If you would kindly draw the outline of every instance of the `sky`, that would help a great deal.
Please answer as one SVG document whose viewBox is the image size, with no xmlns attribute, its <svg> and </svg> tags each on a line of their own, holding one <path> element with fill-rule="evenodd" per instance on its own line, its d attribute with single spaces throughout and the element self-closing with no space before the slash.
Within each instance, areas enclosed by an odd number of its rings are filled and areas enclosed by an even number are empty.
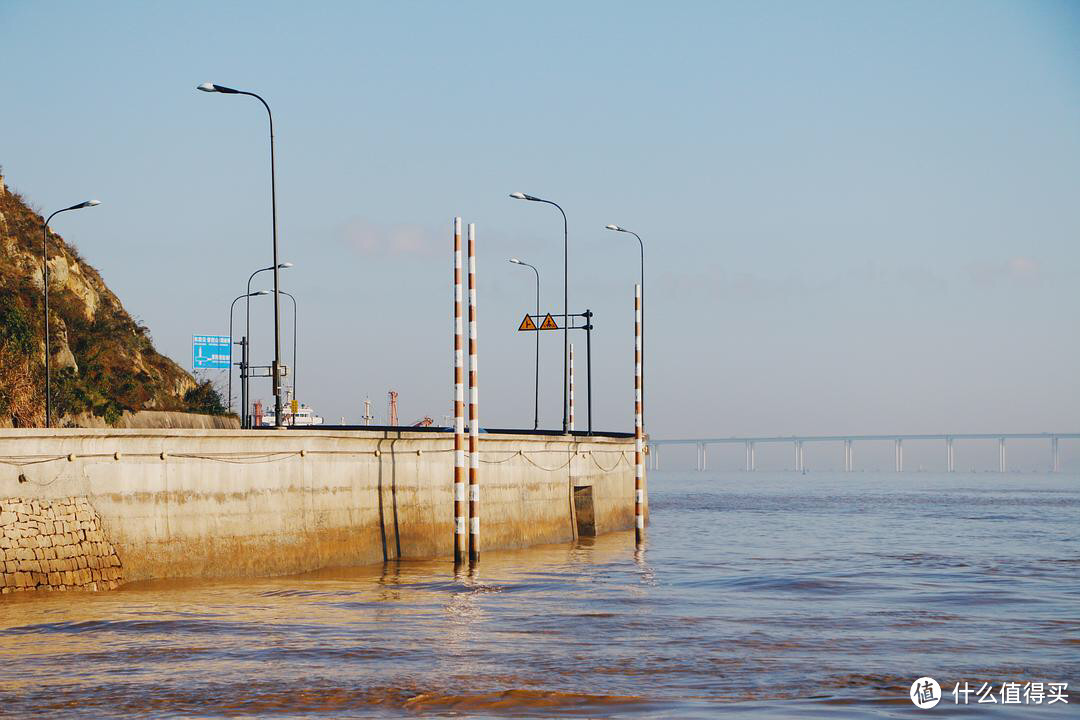
<svg viewBox="0 0 1080 720">
<path fill-rule="evenodd" d="M 280 259 L 296 263 L 280 281 L 299 301 L 297 395 L 330 422 L 359 420 L 366 396 L 384 421 L 387 390 L 397 389 L 402 422 L 452 412 L 452 218 L 477 224 L 481 423 L 494 427 L 532 425 L 534 337 L 515 328 L 534 303 L 533 273 L 505 261 L 515 255 L 540 268 L 543 312 L 562 313 L 562 219 L 555 207 L 508 198 L 516 190 L 557 201 L 568 214 L 570 312 L 593 310 L 593 427 L 630 431 L 633 411 L 633 285 L 639 273 L 637 241 L 603 229 L 610 222 L 636 230 L 645 240 L 646 430 L 657 437 L 799 434 L 1077 431 L 1080 426 L 1080 297 L 1080 4 L 1064 2 L 852 2 L 248 3 L 0 2 L 0 45 L 7 70 L 0 116 L 0 159 L 7 182 L 40 209 L 55 209 L 95 196 L 102 206 L 58 218 L 53 228 L 79 248 L 165 353 L 190 369 L 192 334 L 228 333 L 228 308 L 254 270 L 272 263 L 266 111 L 253 98 L 201 93 L 194 86 L 207 81 L 258 92 L 274 110 Z M 561 336 L 542 335 L 540 424 L 561 426 Z M 272 303 L 259 297 L 251 305 L 254 362 L 267 362 L 272 351 Z M 585 420 L 584 335 L 576 333 L 578 425 Z M 283 356 L 291 362 L 291 311 L 286 301 Z M 269 400 L 268 380 L 254 394 Z"/>
</svg>

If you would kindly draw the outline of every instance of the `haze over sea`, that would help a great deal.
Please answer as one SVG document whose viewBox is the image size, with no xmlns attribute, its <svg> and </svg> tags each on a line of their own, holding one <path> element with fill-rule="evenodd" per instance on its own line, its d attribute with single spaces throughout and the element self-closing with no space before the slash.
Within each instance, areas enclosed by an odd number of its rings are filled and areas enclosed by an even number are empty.
<svg viewBox="0 0 1080 720">
<path fill-rule="evenodd" d="M 116 592 L 8 599 L 0 607 L 0 715 L 168 716 L 376 717 L 404 715 L 702 717 L 907 717 L 919 712 L 907 698 L 911 681 L 926 674 L 940 681 L 946 695 L 934 713 L 956 716 L 1076 717 L 1080 676 L 1080 480 L 1074 475 L 875 473 L 654 473 L 650 474 L 651 523 L 645 548 L 635 551 L 632 531 L 515 552 L 486 552 L 476 573 L 456 574 L 448 561 L 406 562 L 269 579 L 134 583 Z M 1027 706 L 953 705 L 951 691 L 955 682 L 1069 682 L 1070 704 Z"/>
</svg>

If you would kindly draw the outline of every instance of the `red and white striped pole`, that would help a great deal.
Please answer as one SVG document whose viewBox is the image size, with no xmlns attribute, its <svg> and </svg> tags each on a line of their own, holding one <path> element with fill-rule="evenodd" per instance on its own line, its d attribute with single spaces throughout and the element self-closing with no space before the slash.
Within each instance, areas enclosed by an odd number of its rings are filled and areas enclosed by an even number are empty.
<svg viewBox="0 0 1080 720">
<path fill-rule="evenodd" d="M 574 351 L 572 342 L 569 346 L 569 416 L 568 423 L 570 432 L 573 432 L 575 428 L 574 413 Z"/>
<path fill-rule="evenodd" d="M 470 457 L 469 480 L 469 501 L 468 505 L 470 529 L 469 538 L 469 559 L 470 565 L 478 564 L 480 547 L 479 486 L 479 441 L 477 363 L 477 322 L 475 266 L 475 224 L 469 223 L 468 228 L 468 263 L 469 381 L 470 394 L 469 407 L 469 451 Z"/>
<path fill-rule="evenodd" d="M 641 331 L 642 312 L 641 305 L 641 288 L 639 284 L 635 284 L 635 322 L 634 329 L 635 333 L 634 352 L 635 414 L 635 508 L 636 540 L 640 543 L 644 537 L 644 515 L 643 511 L 644 497 L 643 434 L 642 364 L 641 359 L 642 346 Z"/>
<path fill-rule="evenodd" d="M 454 495 L 455 530 L 454 557 L 455 565 L 464 562 L 467 550 L 465 506 L 464 420 L 463 355 L 462 285 L 461 217 L 456 217 L 454 221 L 454 320 L 455 324 L 454 347 Z"/>
</svg>

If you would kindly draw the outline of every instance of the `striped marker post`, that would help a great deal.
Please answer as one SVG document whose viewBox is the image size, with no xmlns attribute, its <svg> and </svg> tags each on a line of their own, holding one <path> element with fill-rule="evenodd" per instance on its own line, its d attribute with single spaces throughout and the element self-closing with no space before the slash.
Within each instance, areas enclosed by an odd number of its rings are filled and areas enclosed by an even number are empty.
<svg viewBox="0 0 1080 720">
<path fill-rule="evenodd" d="M 569 346 L 569 420 L 568 418 L 569 431 L 573 432 L 575 428 L 574 407 L 574 351 L 572 342 Z"/>
<path fill-rule="evenodd" d="M 470 529 L 469 536 L 469 564 L 474 565 L 479 562 L 480 540 L 479 494 L 479 442 L 477 360 L 477 322 L 475 266 L 475 224 L 468 224 L 468 264 L 469 382 L 470 393 L 469 406 L 469 453 L 470 457 L 469 478 L 469 501 L 468 505 Z"/>
<path fill-rule="evenodd" d="M 456 217 L 454 221 L 454 320 L 455 324 L 454 347 L 454 495 L 455 530 L 454 557 L 455 565 L 464 562 L 467 550 L 465 506 L 464 420 L 463 355 L 462 285 L 461 217 Z"/>
<path fill-rule="evenodd" d="M 634 354 L 635 410 L 635 506 L 636 540 L 639 544 L 644 538 L 644 514 L 643 510 L 644 498 L 643 434 L 642 364 L 641 359 L 642 342 L 641 337 L 641 288 L 639 284 L 635 284 L 635 322 L 634 329 L 635 333 Z"/>
</svg>

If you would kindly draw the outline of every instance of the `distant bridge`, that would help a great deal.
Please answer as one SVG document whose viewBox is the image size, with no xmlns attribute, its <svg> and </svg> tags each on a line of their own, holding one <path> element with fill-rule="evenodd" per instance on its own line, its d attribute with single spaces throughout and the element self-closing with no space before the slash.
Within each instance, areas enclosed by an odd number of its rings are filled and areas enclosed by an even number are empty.
<svg viewBox="0 0 1080 720">
<path fill-rule="evenodd" d="M 955 472 L 955 459 L 954 444 L 955 440 L 989 440 L 998 442 L 999 472 L 1006 472 L 1006 440 L 1040 439 L 1048 441 L 1052 472 L 1060 472 L 1059 440 L 1064 439 L 1080 439 L 1080 433 L 1005 433 L 1001 434 L 945 434 L 772 436 L 750 437 L 661 439 L 649 439 L 649 464 L 652 469 L 659 469 L 660 447 L 683 445 L 697 445 L 697 471 L 706 470 L 706 450 L 709 445 L 730 444 L 744 444 L 746 456 L 745 471 L 756 471 L 756 446 L 762 444 L 791 443 L 793 450 L 795 472 L 801 472 L 805 469 L 804 448 L 805 443 L 842 443 L 844 464 L 844 471 L 851 472 L 854 468 L 854 443 L 866 441 L 893 441 L 895 449 L 895 472 L 902 472 L 904 467 L 904 441 L 944 441 L 947 472 Z"/>
</svg>

